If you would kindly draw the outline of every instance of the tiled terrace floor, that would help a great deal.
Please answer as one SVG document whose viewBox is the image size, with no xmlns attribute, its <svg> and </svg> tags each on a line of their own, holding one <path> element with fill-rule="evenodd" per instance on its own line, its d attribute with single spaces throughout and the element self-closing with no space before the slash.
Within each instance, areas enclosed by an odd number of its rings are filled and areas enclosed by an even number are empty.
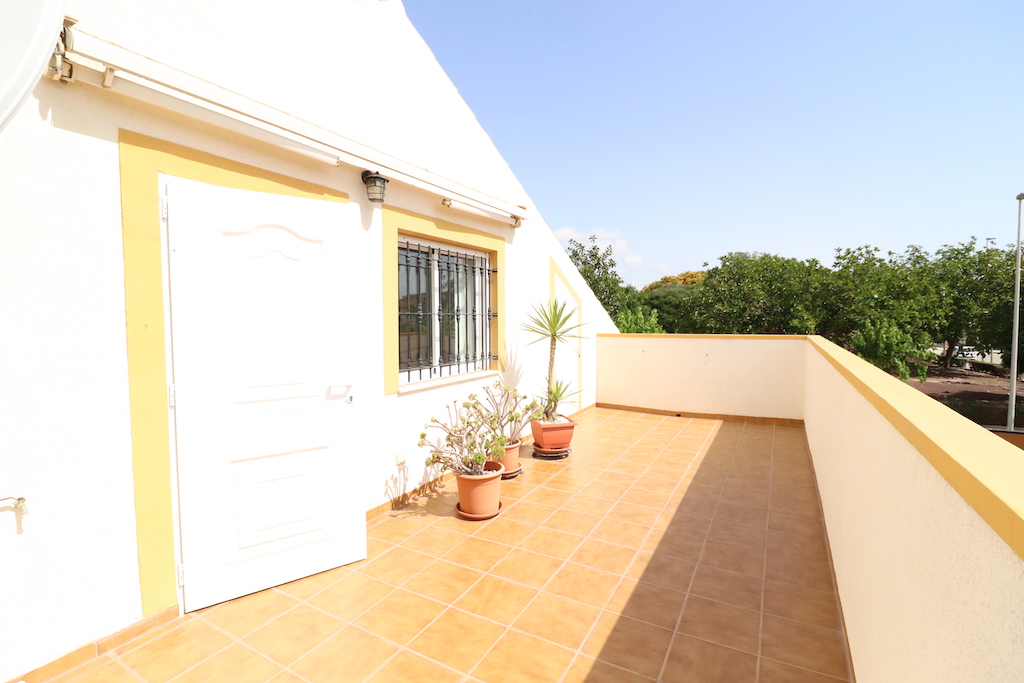
<svg viewBox="0 0 1024 683">
<path fill-rule="evenodd" d="M 803 431 L 799 427 L 680 418 L 596 408 L 580 417 L 572 457 L 553 463 L 524 458 L 525 474 L 502 485 L 504 513 L 487 522 L 465 522 L 454 516 L 455 484 L 370 523 L 370 559 L 199 611 L 145 635 L 56 680 L 86 682 L 150 681 L 259 683 L 320 682 L 628 682 L 645 680 L 744 683 L 826 683 L 850 679 L 817 494 Z"/>
</svg>

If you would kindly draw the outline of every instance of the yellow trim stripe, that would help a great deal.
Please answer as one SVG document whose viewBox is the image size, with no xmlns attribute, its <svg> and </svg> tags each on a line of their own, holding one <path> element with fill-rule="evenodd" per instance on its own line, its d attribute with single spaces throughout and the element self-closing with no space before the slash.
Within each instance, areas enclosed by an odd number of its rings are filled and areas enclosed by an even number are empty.
<svg viewBox="0 0 1024 683">
<path fill-rule="evenodd" d="M 382 232 L 384 339 L 384 383 L 386 395 L 398 394 L 399 385 L 398 276 L 397 248 L 400 235 L 476 249 L 490 253 L 492 265 L 497 271 L 491 290 L 492 310 L 500 314 L 492 324 L 491 353 L 499 356 L 498 367 L 503 370 L 506 366 L 505 347 L 505 239 L 485 232 L 412 212 L 386 206 L 382 209 L 383 228 Z"/>
<path fill-rule="evenodd" d="M 163 173 L 220 186 L 343 202 L 349 201 L 343 193 L 121 129 L 119 136 L 120 169 L 127 331 L 128 373 L 138 553 L 143 614 L 149 617 L 177 604 L 174 526 L 172 517 L 170 436 L 167 397 L 163 263 L 159 209 L 159 173 Z"/>
<path fill-rule="evenodd" d="M 887 419 L 1020 557 L 1024 560 L 1024 456 L 1020 450 L 919 391 L 899 381 L 867 362 L 819 336 L 808 336 L 809 343 Z"/>
</svg>

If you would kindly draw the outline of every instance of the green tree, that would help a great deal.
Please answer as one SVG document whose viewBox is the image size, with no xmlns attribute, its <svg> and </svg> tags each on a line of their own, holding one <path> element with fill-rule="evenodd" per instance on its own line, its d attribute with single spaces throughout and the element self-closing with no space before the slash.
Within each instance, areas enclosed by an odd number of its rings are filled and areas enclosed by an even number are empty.
<svg viewBox="0 0 1024 683">
<path fill-rule="evenodd" d="M 859 330 L 851 337 L 850 344 L 857 354 L 888 373 L 898 376 L 904 381 L 909 378 L 911 367 L 915 369 L 920 381 L 925 382 L 926 365 L 908 359 L 919 355 L 917 343 L 913 336 L 902 330 L 892 320 L 882 320 L 877 322 L 865 321 Z"/>
<path fill-rule="evenodd" d="M 637 306 L 636 308 L 624 308 L 615 321 L 618 329 L 621 333 L 664 333 L 665 331 L 658 321 L 658 311 L 645 306 Z"/>
<path fill-rule="evenodd" d="M 614 319 L 621 313 L 624 284 L 617 272 L 612 247 L 608 245 L 603 249 L 596 244 L 597 237 L 591 234 L 588 246 L 570 238 L 567 250 L 568 255 L 608 314 Z"/>
<path fill-rule="evenodd" d="M 696 318 L 697 309 L 693 301 L 699 289 L 699 284 L 692 285 L 664 285 L 650 291 L 646 296 L 647 304 L 658 313 L 659 324 L 669 333 L 695 333 L 701 331 Z"/>
<path fill-rule="evenodd" d="M 626 285 L 616 271 L 616 263 L 613 257 L 613 251 L 610 245 L 602 249 L 596 243 L 597 237 L 592 235 L 588 238 L 589 246 L 571 239 L 566 251 L 572 261 L 586 281 L 606 311 L 613 320 L 618 321 L 625 311 L 630 311 L 626 318 L 629 326 L 636 325 L 638 320 L 645 320 L 643 324 L 649 327 L 652 320 L 656 326 L 656 316 L 652 319 L 652 309 L 647 305 L 645 296 L 631 285 Z M 618 331 L 627 332 L 620 326 Z"/>
<path fill-rule="evenodd" d="M 827 270 L 814 260 L 803 261 L 766 254 L 734 252 L 720 258 L 720 265 L 711 268 L 692 296 L 680 302 L 689 309 L 684 315 L 694 322 L 694 332 L 744 334 L 800 334 L 813 333 L 817 327 L 818 289 Z"/>
</svg>

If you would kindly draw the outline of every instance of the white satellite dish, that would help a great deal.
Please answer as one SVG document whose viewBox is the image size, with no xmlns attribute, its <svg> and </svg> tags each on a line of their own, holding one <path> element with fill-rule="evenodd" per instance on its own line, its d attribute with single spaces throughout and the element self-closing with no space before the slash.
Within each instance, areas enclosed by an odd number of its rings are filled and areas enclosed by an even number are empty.
<svg viewBox="0 0 1024 683">
<path fill-rule="evenodd" d="M 23 104 L 42 75 L 52 54 L 62 27 L 66 0 L 0 0 L 0 131 L 6 126 Z"/>
</svg>

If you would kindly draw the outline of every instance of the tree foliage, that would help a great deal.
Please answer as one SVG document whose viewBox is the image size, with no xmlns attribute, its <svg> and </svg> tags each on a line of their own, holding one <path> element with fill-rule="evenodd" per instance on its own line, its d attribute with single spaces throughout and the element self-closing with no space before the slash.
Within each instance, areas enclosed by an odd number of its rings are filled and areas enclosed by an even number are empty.
<svg viewBox="0 0 1024 683">
<path fill-rule="evenodd" d="M 961 343 L 972 344 L 984 350 L 1004 349 L 1006 359 L 1010 356 L 1014 249 L 979 249 L 973 238 L 963 243 L 943 246 L 932 255 L 916 246 L 885 254 L 870 246 L 837 250 L 831 267 L 812 259 L 800 260 L 767 254 L 735 252 L 721 257 L 718 265 L 707 270 L 703 280 L 683 286 L 660 281 L 644 288 L 647 303 L 658 312 L 660 324 L 670 333 L 820 334 L 854 351 L 895 375 L 907 377 L 915 360 L 929 358 L 935 344 L 945 344 L 947 364 Z"/>
<path fill-rule="evenodd" d="M 656 315 L 646 302 L 645 296 L 631 285 L 625 284 L 617 272 L 612 247 L 608 246 L 602 248 L 596 244 L 597 237 L 592 235 L 588 238 L 589 246 L 570 238 L 567 250 L 568 255 L 608 314 L 616 322 L 620 332 L 630 332 L 634 326 L 652 327 L 657 325 Z M 617 323 L 625 312 L 625 324 L 631 329 L 625 329 Z"/>
</svg>

